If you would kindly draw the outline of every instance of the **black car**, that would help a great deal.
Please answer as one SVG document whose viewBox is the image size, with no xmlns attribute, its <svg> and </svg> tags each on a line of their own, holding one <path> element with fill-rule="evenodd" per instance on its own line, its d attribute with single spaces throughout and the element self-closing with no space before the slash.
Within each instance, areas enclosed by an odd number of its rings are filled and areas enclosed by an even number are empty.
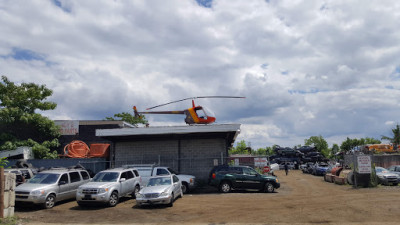
<svg viewBox="0 0 400 225">
<path fill-rule="evenodd" d="M 272 192 L 280 187 L 280 184 L 278 180 L 275 176 L 268 176 L 260 174 L 252 168 L 247 166 L 236 166 L 220 165 L 222 166 L 217 166 L 212 169 L 209 175 L 209 185 L 216 187 L 222 192 L 225 193 L 229 192 L 233 189 L 237 190 L 256 189 L 262 191 L 268 192 Z"/>
</svg>

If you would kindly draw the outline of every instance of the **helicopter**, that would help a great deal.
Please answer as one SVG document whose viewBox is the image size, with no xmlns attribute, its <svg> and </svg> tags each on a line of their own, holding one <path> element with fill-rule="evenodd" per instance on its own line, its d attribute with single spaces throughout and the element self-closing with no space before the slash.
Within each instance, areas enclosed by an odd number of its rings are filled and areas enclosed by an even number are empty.
<svg viewBox="0 0 400 225">
<path fill-rule="evenodd" d="M 185 122 L 190 125 L 197 124 L 210 124 L 215 122 L 216 118 L 213 112 L 203 106 L 195 105 L 194 99 L 205 98 L 244 98 L 246 97 L 234 96 L 200 96 L 196 97 L 191 97 L 178 100 L 151 107 L 145 110 L 150 110 L 159 107 L 174 103 L 175 103 L 191 99 L 192 101 L 192 107 L 187 109 L 174 111 L 150 111 L 138 112 L 136 106 L 133 107 L 135 117 L 139 117 L 143 114 L 182 114 L 186 115 Z"/>
</svg>

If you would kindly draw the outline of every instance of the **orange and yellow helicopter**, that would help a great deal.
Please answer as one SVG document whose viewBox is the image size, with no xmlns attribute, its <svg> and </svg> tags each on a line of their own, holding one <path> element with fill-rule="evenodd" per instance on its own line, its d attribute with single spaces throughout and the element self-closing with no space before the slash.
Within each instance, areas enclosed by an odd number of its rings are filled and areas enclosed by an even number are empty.
<svg viewBox="0 0 400 225">
<path fill-rule="evenodd" d="M 145 110 L 150 110 L 159 107 L 174 103 L 191 99 L 192 101 L 192 107 L 187 109 L 175 111 L 150 111 L 138 112 L 136 106 L 133 107 L 135 117 L 140 117 L 142 113 L 143 114 L 182 114 L 186 115 L 185 122 L 190 125 L 195 124 L 210 124 L 214 122 L 215 122 L 216 118 L 213 112 L 206 108 L 207 107 L 200 106 L 196 106 L 194 102 L 194 99 L 205 98 L 244 98 L 246 97 L 232 96 L 201 96 L 197 97 L 192 97 L 174 101 L 159 105 L 148 108 Z"/>
</svg>

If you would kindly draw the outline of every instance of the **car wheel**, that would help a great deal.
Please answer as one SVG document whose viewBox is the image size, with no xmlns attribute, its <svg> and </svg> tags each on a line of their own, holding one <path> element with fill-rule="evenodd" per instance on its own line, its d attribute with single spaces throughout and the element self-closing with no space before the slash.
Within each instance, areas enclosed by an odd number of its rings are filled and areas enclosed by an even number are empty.
<svg viewBox="0 0 400 225">
<path fill-rule="evenodd" d="M 189 191 L 188 184 L 186 183 L 182 183 L 181 188 L 183 193 L 185 194 Z"/>
<path fill-rule="evenodd" d="M 174 198 L 174 194 L 172 193 L 170 202 L 168 203 L 168 207 L 173 207 Z"/>
<path fill-rule="evenodd" d="M 135 186 L 134 192 L 131 194 L 133 198 L 136 198 L 136 194 L 139 193 L 140 189 L 141 188 L 137 185 L 138 186 Z"/>
<path fill-rule="evenodd" d="M 274 192 L 274 187 L 272 183 L 268 182 L 266 182 L 264 186 L 264 191 L 268 193 L 270 193 Z"/>
<path fill-rule="evenodd" d="M 50 194 L 45 200 L 45 202 L 43 206 L 45 207 L 43 208 L 49 209 L 53 208 L 55 204 L 55 202 L 56 196 L 54 194 Z"/>
<path fill-rule="evenodd" d="M 108 205 L 111 207 L 113 207 L 117 205 L 119 199 L 118 194 L 115 190 L 114 193 L 113 191 L 108 202 Z"/>
<path fill-rule="evenodd" d="M 231 190 L 231 186 L 229 182 L 224 181 L 224 182 L 221 183 L 220 187 L 220 191 L 224 193 L 229 193 Z"/>
</svg>

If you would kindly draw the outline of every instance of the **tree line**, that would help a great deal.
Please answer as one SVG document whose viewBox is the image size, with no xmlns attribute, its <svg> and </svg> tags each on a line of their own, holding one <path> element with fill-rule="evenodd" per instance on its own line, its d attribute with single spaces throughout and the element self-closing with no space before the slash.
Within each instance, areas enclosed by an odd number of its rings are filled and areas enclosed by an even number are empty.
<svg viewBox="0 0 400 225">
<path fill-rule="evenodd" d="M 393 144 L 395 149 L 397 149 L 397 147 L 400 143 L 400 126 L 396 125 L 395 129 L 392 129 L 393 137 L 382 136 L 380 140 L 373 138 L 369 137 L 358 139 L 356 138 L 352 139 L 348 137 L 342 142 L 340 146 L 337 144 L 333 144 L 332 147 L 329 147 L 327 142 L 321 135 L 317 136 L 312 136 L 309 138 L 304 140 L 304 146 L 314 146 L 318 152 L 322 153 L 325 157 L 329 158 L 333 158 L 337 153 L 341 152 L 345 152 L 349 151 L 355 147 L 358 146 L 370 144 L 381 144 L 381 140 L 388 140 Z M 263 155 L 275 155 L 274 148 L 279 145 L 274 145 L 269 147 L 254 149 L 251 148 L 251 143 L 244 140 L 240 140 L 236 145 L 229 150 L 229 154 L 240 154 Z M 293 146 L 293 148 L 301 147 L 303 145 L 299 144 L 300 145 Z"/>
</svg>

